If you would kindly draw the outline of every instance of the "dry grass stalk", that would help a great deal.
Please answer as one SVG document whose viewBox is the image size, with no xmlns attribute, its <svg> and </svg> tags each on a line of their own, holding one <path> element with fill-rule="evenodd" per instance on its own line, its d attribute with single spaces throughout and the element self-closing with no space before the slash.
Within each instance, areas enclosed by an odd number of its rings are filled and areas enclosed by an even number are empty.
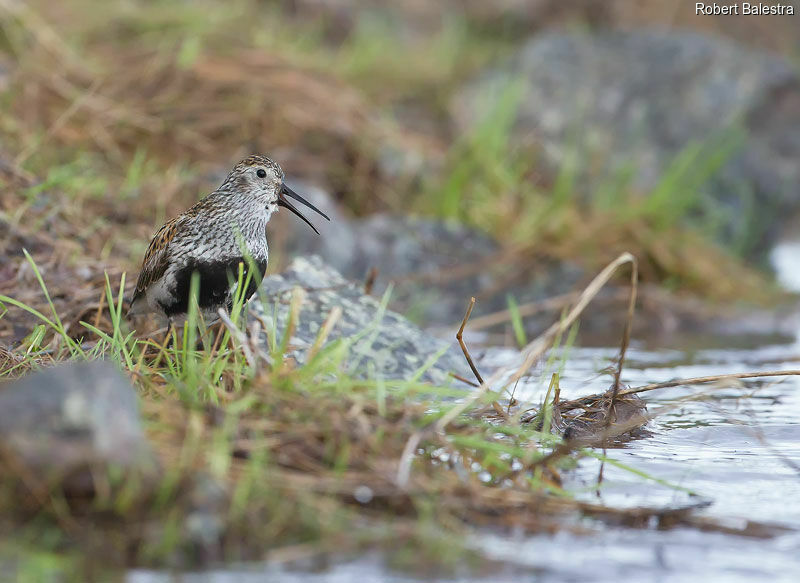
<svg viewBox="0 0 800 583">
<path fill-rule="evenodd" d="M 618 393 L 620 397 L 637 394 L 659 389 L 675 387 L 729 381 L 739 379 L 745 379 L 788 376 L 800 376 L 800 369 L 791 369 L 789 370 L 759 371 L 740 373 L 733 373 L 676 379 L 668 381 L 640 386 L 620 389 Z M 563 412 L 578 408 L 585 408 L 590 406 L 603 396 L 599 394 L 595 394 L 568 401 L 561 401 L 560 406 Z"/>
<path fill-rule="evenodd" d="M 520 380 L 550 346 L 555 338 L 567 331 L 601 289 L 608 282 L 619 267 L 628 263 L 635 264 L 635 259 L 631 254 L 626 252 L 613 261 L 595 277 L 580 295 L 576 304 L 564 318 L 555 323 L 523 349 L 523 363 L 503 384 L 502 389 Z M 439 432 L 468 408 L 508 374 L 509 368 L 500 368 L 494 374 L 458 406 L 451 409 L 447 414 L 437 421 L 436 427 Z M 632 291 L 631 305 L 635 305 L 635 291 Z M 628 339 L 623 338 L 623 342 L 626 347 Z M 629 329 L 626 324 L 626 329 L 629 335 Z"/>
</svg>

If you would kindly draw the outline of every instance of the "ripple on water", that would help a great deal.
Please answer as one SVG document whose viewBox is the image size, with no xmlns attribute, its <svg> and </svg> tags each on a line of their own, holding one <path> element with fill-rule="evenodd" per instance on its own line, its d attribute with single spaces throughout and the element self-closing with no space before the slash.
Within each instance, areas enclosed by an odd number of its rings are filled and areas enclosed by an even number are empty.
<svg viewBox="0 0 800 583">
<path fill-rule="evenodd" d="M 644 393 L 650 411 L 663 410 L 649 425 L 652 435 L 606 452 L 615 463 L 605 463 L 599 495 L 596 486 L 600 462 L 591 458 L 582 459 L 576 472 L 567 475 L 567 487 L 584 491 L 579 497 L 622 507 L 679 505 L 705 498 L 713 503 L 701 513 L 718 519 L 773 522 L 800 531 L 800 378 L 775 377 L 715 386 L 676 387 Z M 656 576 L 659 581 L 695 581 L 701 578 L 721 581 L 800 580 L 800 536 L 794 532 L 766 541 L 691 530 L 645 531 L 599 528 L 597 535 L 561 541 L 542 537 L 516 542 L 496 540 L 499 556 L 513 548 L 513 556 L 548 557 L 534 562 L 551 573 L 540 580 L 617 581 L 629 576 Z M 796 344 L 729 350 L 717 349 L 684 353 L 674 350 L 648 351 L 637 348 L 630 350 L 622 381 L 635 386 L 684 378 L 760 370 L 781 370 L 798 368 Z M 618 354 L 615 348 L 573 348 L 561 381 L 562 395 L 568 398 L 604 391 L 610 384 L 610 377 L 597 375 Z M 537 404 L 544 396 L 549 375 L 538 371 L 516 387 L 516 396 Z M 504 366 L 514 362 L 513 351 L 487 352 Z M 626 466 L 645 473 L 650 480 L 626 470 Z"/>
</svg>

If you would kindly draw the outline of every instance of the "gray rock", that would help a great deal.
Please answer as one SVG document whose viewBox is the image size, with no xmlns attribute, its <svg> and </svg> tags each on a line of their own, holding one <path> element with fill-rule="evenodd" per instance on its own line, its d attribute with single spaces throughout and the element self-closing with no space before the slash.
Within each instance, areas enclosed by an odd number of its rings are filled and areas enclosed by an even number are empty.
<svg viewBox="0 0 800 583">
<path fill-rule="evenodd" d="M 476 295 L 483 313 L 505 309 L 509 293 L 522 303 L 569 292 L 585 274 L 575 263 L 557 262 L 521 265 L 519 259 L 507 253 L 487 234 L 453 221 L 377 214 L 362 218 L 352 218 L 340 209 L 323 190 L 298 183 L 297 190 L 331 217 L 331 221 L 314 220 L 322 236 L 311 235 L 307 226 L 286 213 L 278 216 L 277 229 L 270 232 L 270 249 L 293 255 L 318 255 L 329 265 L 349 279 L 362 282 L 373 267 L 378 271 L 372 294 L 379 296 L 392 284 L 391 307 L 428 326 L 450 327 L 455 331 L 459 325 L 469 298 Z"/>
<path fill-rule="evenodd" d="M 94 476 L 122 476 L 134 472 L 141 476 L 151 475 L 156 468 L 154 458 L 141 426 L 136 393 L 127 379 L 112 365 L 103 362 L 61 364 L 49 369 L 31 374 L 0 388 L 0 443 L 4 444 L 0 462 L 4 477 L 13 476 L 15 481 L 28 483 L 33 479 L 37 485 L 62 488 L 68 495 L 91 495 L 94 491 Z"/>
<path fill-rule="evenodd" d="M 469 297 L 475 295 L 478 299 L 472 319 L 507 309 L 507 295 L 513 296 L 520 305 L 582 290 L 592 276 L 577 264 L 567 261 L 544 261 L 508 255 L 487 235 L 459 224 L 431 219 L 377 215 L 354 219 L 339 208 L 323 190 L 305 185 L 297 185 L 297 190 L 332 217 L 332 221 L 315 221 L 323 236 L 315 237 L 304 224 L 288 213 L 277 215 L 285 234 L 277 243 L 275 227 L 270 230 L 270 247 L 302 256 L 318 254 L 326 265 L 352 280 L 362 283 L 371 266 L 379 270 L 373 294 L 377 298 L 392 284 L 390 306 L 411 319 L 417 319 L 427 331 L 451 340 L 463 316 Z M 765 310 L 750 306 L 737 310 L 725 308 L 697 299 L 659 295 L 653 300 L 639 302 L 633 328 L 637 338 L 657 338 L 701 331 L 731 337 L 747 334 L 791 336 L 797 325 L 797 314 L 791 303 Z M 623 285 L 606 287 L 580 318 L 580 331 L 583 338 L 593 343 L 617 343 L 626 317 L 628 288 Z M 560 308 L 527 313 L 523 321 L 528 338 L 533 338 L 558 319 Z M 487 328 L 490 332 L 512 338 L 508 319 L 498 318 L 498 323 Z M 495 342 L 504 340 L 495 334 Z"/>
<path fill-rule="evenodd" d="M 282 259 L 286 256 L 321 254 L 327 264 L 340 271 L 348 278 L 363 278 L 364 272 L 357 271 L 353 265 L 360 253 L 359 236 L 357 227 L 359 223 L 324 190 L 307 182 L 294 180 L 286 180 L 289 186 L 330 217 L 328 221 L 304 207 L 303 213 L 315 226 L 321 235 L 316 236 L 308 226 L 291 213 L 279 212 L 270 220 L 269 231 L 270 263 L 275 259 L 280 264 L 286 264 Z"/>
<path fill-rule="evenodd" d="M 590 34 L 550 33 L 534 37 L 511 59 L 494 67 L 469 84 L 453 99 L 453 118 L 460 131 L 469 130 L 510 82 L 522 81 L 524 93 L 513 130 L 515 140 L 541 149 L 552 171 L 563 166 L 566 157 L 578 144 L 579 168 L 592 168 L 579 178 L 583 191 L 591 195 L 597 185 L 627 172 L 632 173 L 633 189 L 653 190 L 681 152 L 694 143 L 706 144 L 692 166 L 697 176 L 710 168 L 722 145 L 712 143 L 736 125 L 745 132 L 742 145 L 704 182 L 687 179 L 678 187 L 698 192 L 698 212 L 717 218 L 722 225 L 717 237 L 726 244 L 735 243 L 741 251 L 759 257 L 766 251 L 787 214 L 797 212 L 800 205 L 800 77 L 792 67 L 777 56 L 744 48 L 724 40 L 691 33 L 645 31 Z"/>
<path fill-rule="evenodd" d="M 271 322 L 274 309 L 278 339 L 282 336 L 288 322 L 290 301 L 295 287 L 302 287 L 306 293 L 295 332 L 289 343 L 294 348 L 289 355 L 301 363 L 305 362 L 308 350 L 313 344 L 323 324 L 335 306 L 342 307 L 342 315 L 329 337 L 329 341 L 339 338 L 347 339 L 352 345 L 347 352 L 344 368 L 352 374 L 373 378 L 378 375 L 388 379 L 410 379 L 433 357 L 440 356 L 421 378 L 437 384 L 451 384 L 449 373 L 468 374 L 465 361 L 453 340 L 450 344 L 428 334 L 397 313 L 382 309 L 380 302 L 364 294 L 361 287 L 347 280 L 317 257 L 295 259 L 285 272 L 265 278 L 261 290 L 268 301 L 266 307 L 259 301 L 251 302 L 251 311 Z"/>
</svg>

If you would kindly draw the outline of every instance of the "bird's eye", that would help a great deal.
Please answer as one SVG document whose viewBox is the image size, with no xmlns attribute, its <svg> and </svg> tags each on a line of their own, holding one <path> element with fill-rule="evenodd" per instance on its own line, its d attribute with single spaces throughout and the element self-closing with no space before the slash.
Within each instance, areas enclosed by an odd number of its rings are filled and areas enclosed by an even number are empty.
<svg viewBox="0 0 800 583">
<path fill-rule="evenodd" d="M 259 168 L 256 173 L 258 177 L 263 179 L 264 178 L 266 177 L 266 170 Z"/>
</svg>

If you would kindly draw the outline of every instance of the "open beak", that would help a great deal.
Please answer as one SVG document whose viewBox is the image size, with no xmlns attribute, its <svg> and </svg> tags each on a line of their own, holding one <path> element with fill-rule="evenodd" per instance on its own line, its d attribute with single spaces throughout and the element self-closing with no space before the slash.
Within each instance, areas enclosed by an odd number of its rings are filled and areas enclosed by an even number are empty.
<svg viewBox="0 0 800 583">
<path fill-rule="evenodd" d="M 287 196 L 303 204 L 316 212 L 328 220 L 330 220 L 330 218 L 317 208 L 305 199 L 293 191 L 287 186 L 283 184 L 278 197 L 278 205 L 287 208 L 299 217 L 315 231 L 319 236 L 319 233 L 312 223 L 307 220 L 298 210 L 297 208 L 286 199 Z"/>
</svg>

